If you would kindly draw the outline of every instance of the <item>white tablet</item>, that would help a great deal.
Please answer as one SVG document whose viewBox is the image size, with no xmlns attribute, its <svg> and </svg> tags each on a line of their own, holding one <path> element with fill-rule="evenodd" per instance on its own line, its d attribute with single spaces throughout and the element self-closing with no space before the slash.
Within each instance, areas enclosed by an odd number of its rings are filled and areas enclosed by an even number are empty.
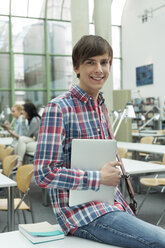
<svg viewBox="0 0 165 248">
<path fill-rule="evenodd" d="M 100 170 L 104 164 L 110 161 L 115 161 L 116 159 L 117 142 L 115 140 L 93 139 L 73 139 L 72 141 L 71 160 L 71 168 L 75 168 L 85 170 Z M 85 203 L 91 201 L 99 201 L 108 203 L 112 205 L 114 204 L 114 197 L 115 187 L 113 186 L 109 186 L 101 185 L 99 190 L 98 191 L 88 190 L 70 190 L 69 203 L 70 206 L 72 206 Z"/>
</svg>

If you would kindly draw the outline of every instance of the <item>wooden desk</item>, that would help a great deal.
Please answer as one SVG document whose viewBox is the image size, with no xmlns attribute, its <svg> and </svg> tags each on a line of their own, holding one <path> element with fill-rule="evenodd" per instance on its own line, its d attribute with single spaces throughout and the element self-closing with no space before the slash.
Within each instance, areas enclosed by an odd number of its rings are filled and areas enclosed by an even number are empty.
<svg viewBox="0 0 165 248">
<path fill-rule="evenodd" d="M 37 244 L 33 244 L 28 240 L 18 231 L 13 231 L 15 232 L 1 233 L 0 234 L 0 243 L 2 248 L 48 248 L 123 248 L 116 246 L 103 244 L 96 242 L 88 240 L 70 236 L 66 236 L 64 239 L 60 240 L 43 243 Z"/>
<path fill-rule="evenodd" d="M 2 174 L 0 174 L 0 188 L 8 187 L 8 230 L 10 231 L 14 230 L 14 186 L 18 185 L 17 184 L 15 181 L 6 176 Z"/>
</svg>

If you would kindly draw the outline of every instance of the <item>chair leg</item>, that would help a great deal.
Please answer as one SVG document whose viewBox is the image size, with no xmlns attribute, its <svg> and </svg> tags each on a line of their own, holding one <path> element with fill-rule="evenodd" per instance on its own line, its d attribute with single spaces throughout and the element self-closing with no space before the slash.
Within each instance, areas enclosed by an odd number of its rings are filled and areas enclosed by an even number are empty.
<svg viewBox="0 0 165 248">
<path fill-rule="evenodd" d="M 27 224 L 27 218 L 26 220 L 25 210 L 22 210 L 24 221 L 25 224 Z"/>
<path fill-rule="evenodd" d="M 144 202 L 148 196 L 150 191 L 152 187 L 149 187 L 144 198 L 140 204 L 137 210 L 137 214 L 138 214 L 141 208 L 144 203 Z"/>
<path fill-rule="evenodd" d="M 159 225 L 161 221 L 165 215 L 165 210 L 164 208 L 163 212 L 160 217 L 156 224 L 157 225 Z"/>
</svg>

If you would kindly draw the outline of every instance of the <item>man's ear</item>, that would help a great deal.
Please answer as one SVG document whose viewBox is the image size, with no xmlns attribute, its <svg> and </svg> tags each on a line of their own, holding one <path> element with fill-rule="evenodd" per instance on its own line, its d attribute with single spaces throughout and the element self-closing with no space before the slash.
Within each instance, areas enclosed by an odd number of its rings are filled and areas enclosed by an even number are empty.
<svg viewBox="0 0 165 248">
<path fill-rule="evenodd" d="M 74 67 L 73 68 L 74 72 L 77 74 L 79 74 L 79 70 L 76 66 Z"/>
<path fill-rule="evenodd" d="M 73 67 L 73 69 L 77 76 L 77 78 L 80 78 L 80 73 L 78 68 L 77 67 Z"/>
</svg>

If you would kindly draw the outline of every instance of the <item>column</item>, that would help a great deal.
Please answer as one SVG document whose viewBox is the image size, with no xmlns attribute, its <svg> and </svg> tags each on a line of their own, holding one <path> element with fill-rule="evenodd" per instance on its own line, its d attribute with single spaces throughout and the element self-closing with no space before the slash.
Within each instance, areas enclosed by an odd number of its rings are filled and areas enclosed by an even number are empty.
<svg viewBox="0 0 165 248">
<path fill-rule="evenodd" d="M 94 14 L 95 34 L 101 36 L 107 40 L 110 44 L 112 44 L 111 39 L 111 0 L 94 0 Z M 112 68 L 108 79 L 103 89 L 104 95 L 108 109 L 111 110 L 113 109 L 113 85 L 112 72 Z"/>
</svg>

